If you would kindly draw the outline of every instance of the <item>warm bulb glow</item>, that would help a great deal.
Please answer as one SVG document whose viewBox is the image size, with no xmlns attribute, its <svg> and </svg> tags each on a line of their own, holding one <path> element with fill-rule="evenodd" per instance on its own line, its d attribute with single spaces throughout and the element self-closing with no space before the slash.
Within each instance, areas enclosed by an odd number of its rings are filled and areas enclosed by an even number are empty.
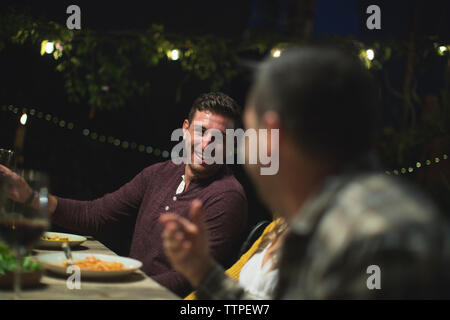
<svg viewBox="0 0 450 320">
<path fill-rule="evenodd" d="M 45 51 L 47 54 L 51 54 L 54 50 L 54 46 L 53 42 L 47 42 L 45 45 Z"/>
<path fill-rule="evenodd" d="M 371 61 L 374 59 L 374 51 L 371 49 L 367 49 L 369 50 L 366 50 L 367 59 Z"/>
<path fill-rule="evenodd" d="M 273 51 L 272 55 L 275 59 L 276 58 L 280 57 L 281 53 L 281 50 L 277 49 Z"/>
<path fill-rule="evenodd" d="M 27 114 L 25 113 L 24 112 L 20 119 L 20 123 L 23 125 L 25 125 L 27 121 Z"/>
<path fill-rule="evenodd" d="M 178 49 L 174 49 L 169 52 L 168 57 L 172 60 L 178 60 L 180 57 L 180 51 Z"/>
</svg>

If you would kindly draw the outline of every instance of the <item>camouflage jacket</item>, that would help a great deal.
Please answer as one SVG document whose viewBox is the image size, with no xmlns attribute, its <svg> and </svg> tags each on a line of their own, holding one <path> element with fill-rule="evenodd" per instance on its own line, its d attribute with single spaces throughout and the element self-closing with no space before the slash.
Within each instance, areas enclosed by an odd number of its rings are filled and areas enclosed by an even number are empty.
<svg viewBox="0 0 450 320">
<path fill-rule="evenodd" d="M 285 239 L 281 251 L 280 276 L 274 299 L 370 299 L 423 298 L 450 297 L 449 263 L 450 249 L 449 227 L 436 208 L 419 190 L 387 174 L 373 171 L 350 171 L 327 178 L 320 190 L 305 203 L 289 224 L 290 230 Z M 216 266 L 207 275 L 198 288 L 197 295 L 199 299 L 253 299 L 238 283 L 227 277 L 220 266 Z"/>
</svg>

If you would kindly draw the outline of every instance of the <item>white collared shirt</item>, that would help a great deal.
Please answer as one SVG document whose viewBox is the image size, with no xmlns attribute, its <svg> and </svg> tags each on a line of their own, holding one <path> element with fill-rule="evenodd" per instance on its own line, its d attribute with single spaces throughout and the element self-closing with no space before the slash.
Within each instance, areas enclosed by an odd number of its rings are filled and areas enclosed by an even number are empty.
<svg viewBox="0 0 450 320">
<path fill-rule="evenodd" d="M 176 191 L 176 194 L 179 194 L 183 192 L 185 188 L 185 179 L 184 177 L 186 176 L 182 175 L 181 178 L 182 176 L 182 180 L 179 185 Z"/>
</svg>

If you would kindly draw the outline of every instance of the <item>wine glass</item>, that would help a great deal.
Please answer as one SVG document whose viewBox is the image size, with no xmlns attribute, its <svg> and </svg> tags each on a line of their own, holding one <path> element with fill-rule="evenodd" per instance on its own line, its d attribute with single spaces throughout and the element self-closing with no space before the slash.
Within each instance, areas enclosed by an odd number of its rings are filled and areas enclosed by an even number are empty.
<svg viewBox="0 0 450 320">
<path fill-rule="evenodd" d="M 15 172 L 15 182 L 10 178 L 2 179 L 0 195 L 1 200 L 0 207 L 0 239 L 11 247 L 16 257 L 16 267 L 14 270 L 14 299 L 20 298 L 21 290 L 21 270 L 23 262 L 23 258 L 40 238 L 49 225 L 48 200 L 48 177 L 44 173 L 33 170 L 26 170 L 22 169 Z M 18 180 L 23 185 L 27 184 L 30 188 L 30 194 L 26 200 L 19 200 L 13 192 Z"/>
</svg>

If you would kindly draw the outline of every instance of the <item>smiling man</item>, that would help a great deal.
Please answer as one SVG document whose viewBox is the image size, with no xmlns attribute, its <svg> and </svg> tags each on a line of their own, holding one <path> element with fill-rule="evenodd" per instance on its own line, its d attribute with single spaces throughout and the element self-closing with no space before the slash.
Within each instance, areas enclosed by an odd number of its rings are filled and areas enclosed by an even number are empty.
<svg viewBox="0 0 450 320">
<path fill-rule="evenodd" d="M 130 252 L 131 257 L 143 262 L 143 271 L 155 280 L 180 296 L 185 295 L 192 290 L 187 280 L 180 274 L 172 269 L 163 251 L 161 236 L 162 228 L 157 219 L 169 210 L 187 218 L 190 204 L 193 200 L 199 198 L 204 202 L 206 224 L 210 235 L 211 254 L 223 265 L 228 265 L 233 259 L 238 251 L 241 237 L 246 225 L 247 215 L 247 200 L 242 187 L 227 167 L 222 164 L 206 164 L 203 160 L 203 150 L 212 142 L 209 135 L 197 139 L 200 151 L 194 154 L 194 141 L 188 142 L 191 159 L 200 158 L 191 163 L 177 164 L 170 160 L 147 167 L 132 180 L 114 192 L 92 201 L 79 201 L 50 196 L 49 205 L 53 223 L 76 232 L 96 234 L 111 222 L 119 222 L 130 217 L 135 218 L 136 222 Z M 233 99 L 222 93 L 208 93 L 200 96 L 195 100 L 188 117 L 183 124 L 183 132 L 194 135 L 193 121 L 199 123 L 203 131 L 214 129 L 224 132 L 228 129 L 234 129 L 240 118 L 241 109 Z M 33 201 L 33 192 L 27 184 L 5 167 L 0 166 L 0 172 L 10 177 L 12 184 L 9 196 L 20 202 Z"/>
</svg>

